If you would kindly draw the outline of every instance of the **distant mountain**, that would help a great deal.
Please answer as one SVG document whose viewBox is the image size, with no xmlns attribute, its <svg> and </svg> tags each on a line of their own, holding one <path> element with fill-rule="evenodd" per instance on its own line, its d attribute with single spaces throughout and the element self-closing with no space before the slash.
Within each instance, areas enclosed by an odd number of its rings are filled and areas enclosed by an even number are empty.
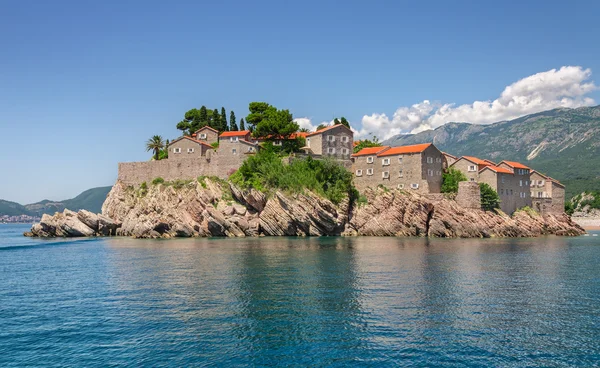
<svg viewBox="0 0 600 368">
<path fill-rule="evenodd" d="M 24 206 L 14 202 L 0 200 L 0 215 L 16 216 L 20 215 L 39 216 L 43 214 L 53 214 L 62 211 L 66 208 L 75 211 L 82 209 L 88 210 L 95 213 L 99 213 L 104 202 L 111 187 L 100 187 L 87 190 L 80 194 L 75 198 L 61 201 L 44 200 L 36 203 L 30 204 Z"/>
<path fill-rule="evenodd" d="M 517 119 L 486 125 L 463 123 L 449 123 L 436 129 L 414 134 L 396 136 L 383 142 L 386 145 L 404 145 L 428 142 L 432 142 L 441 150 L 457 156 L 470 155 L 495 161 L 508 160 L 519 161 L 564 183 L 567 187 L 568 198 L 585 191 L 600 190 L 600 106 L 571 109 L 561 108 L 525 116 Z"/>
</svg>

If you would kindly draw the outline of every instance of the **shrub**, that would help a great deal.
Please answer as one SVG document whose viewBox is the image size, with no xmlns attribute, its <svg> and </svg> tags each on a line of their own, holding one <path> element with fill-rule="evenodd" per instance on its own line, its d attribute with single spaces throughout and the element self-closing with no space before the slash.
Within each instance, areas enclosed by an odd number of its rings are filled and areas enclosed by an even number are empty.
<svg viewBox="0 0 600 368">
<path fill-rule="evenodd" d="M 162 177 L 158 177 L 154 179 L 153 178 L 152 184 L 155 185 L 161 184 L 164 183 L 164 179 Z"/>
<path fill-rule="evenodd" d="M 146 195 L 148 191 L 148 187 L 146 182 L 142 182 L 140 185 L 139 191 L 138 193 L 140 197 L 142 197 Z"/>
<path fill-rule="evenodd" d="M 211 143 L 211 145 L 214 149 L 218 149 L 219 147 L 219 143 L 218 141 L 216 142 Z"/>
<path fill-rule="evenodd" d="M 206 176 L 199 176 L 197 179 L 197 180 L 204 189 L 208 188 L 207 187 L 207 185 L 205 181 Z"/>
<path fill-rule="evenodd" d="M 479 183 L 481 195 L 481 204 L 482 208 L 486 211 L 491 211 L 497 208 L 499 208 L 500 204 L 500 200 L 498 195 L 496 191 L 492 187 L 486 183 Z"/>
<path fill-rule="evenodd" d="M 180 189 L 184 187 L 192 182 L 191 180 L 176 180 L 168 184 L 172 185 L 174 189 Z"/>
<path fill-rule="evenodd" d="M 458 188 L 459 182 L 463 181 L 467 181 L 469 179 L 462 172 L 454 168 L 450 168 L 442 175 L 442 182 L 441 193 L 458 193 Z"/>
<path fill-rule="evenodd" d="M 285 165 L 279 155 L 272 150 L 266 149 L 253 156 L 249 157 L 230 178 L 232 182 L 243 187 L 251 187 L 264 192 L 274 189 L 295 193 L 301 192 L 305 189 L 313 191 L 324 196 L 333 202 L 338 203 L 347 196 L 355 200 L 358 196 L 352 184 L 352 174 L 343 167 L 331 160 L 315 160 L 311 158 L 292 160 L 289 165 Z"/>
</svg>

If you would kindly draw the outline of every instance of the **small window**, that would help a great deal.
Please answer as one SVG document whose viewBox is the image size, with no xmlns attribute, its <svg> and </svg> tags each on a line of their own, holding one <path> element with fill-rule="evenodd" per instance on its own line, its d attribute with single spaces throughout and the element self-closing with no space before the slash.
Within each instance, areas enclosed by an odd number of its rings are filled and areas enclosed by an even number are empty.
<svg viewBox="0 0 600 368">
<path fill-rule="evenodd" d="M 474 178 L 470 178 L 470 181 L 473 182 L 476 180 Z"/>
<path fill-rule="evenodd" d="M 249 147 L 248 150 L 248 152 L 253 152 L 254 151 L 254 147 Z"/>
<path fill-rule="evenodd" d="M 404 184 L 398 184 L 397 187 L 399 189 L 404 189 Z"/>
<path fill-rule="evenodd" d="M 501 182 L 504 183 L 505 183 L 505 175 L 501 175 Z"/>
<path fill-rule="evenodd" d="M 201 139 L 206 139 L 207 137 L 208 136 L 204 133 L 201 133 L 200 136 Z"/>
<path fill-rule="evenodd" d="M 328 141 L 331 142 L 335 142 L 335 136 L 331 135 L 330 134 L 327 138 Z"/>
<path fill-rule="evenodd" d="M 511 188 L 510 193 L 510 195 L 513 195 L 513 191 Z"/>
<path fill-rule="evenodd" d="M 367 157 L 367 163 L 373 163 L 374 159 L 372 156 L 368 156 L 370 157 Z"/>
<path fill-rule="evenodd" d="M 428 169 L 428 176 L 433 176 L 434 174 L 434 170 Z"/>
<path fill-rule="evenodd" d="M 390 160 L 389 158 L 385 158 L 383 159 L 382 160 L 382 165 L 385 166 L 390 165 Z"/>
<path fill-rule="evenodd" d="M 238 142 L 239 140 L 239 138 L 237 137 L 230 137 L 230 142 Z"/>
<path fill-rule="evenodd" d="M 519 183 L 519 184 L 522 188 L 523 184 L 523 180 L 520 180 Z"/>
<path fill-rule="evenodd" d="M 342 137 L 342 142 L 345 143 L 347 143 L 349 141 L 349 137 L 345 136 Z"/>
<path fill-rule="evenodd" d="M 439 163 L 443 162 L 442 161 L 442 159 L 438 157 L 437 159 L 436 157 L 436 162 Z"/>
<path fill-rule="evenodd" d="M 181 148 L 174 148 L 173 151 L 175 153 L 181 153 Z"/>
<path fill-rule="evenodd" d="M 310 138 L 306 138 L 306 141 L 307 147 L 310 147 Z"/>
<path fill-rule="evenodd" d="M 527 179 L 525 182 L 525 186 L 529 186 L 529 182 Z"/>
<path fill-rule="evenodd" d="M 504 195 L 504 189 L 501 189 L 500 192 L 501 195 Z"/>
<path fill-rule="evenodd" d="M 398 157 L 398 162 L 401 164 L 403 161 L 403 157 L 401 156 Z"/>
<path fill-rule="evenodd" d="M 237 149 L 233 148 L 235 149 L 232 149 L 232 154 L 236 155 L 237 153 Z"/>
<path fill-rule="evenodd" d="M 538 186 L 544 185 L 544 181 L 540 180 L 538 182 Z"/>
<path fill-rule="evenodd" d="M 283 143 L 279 140 L 275 140 L 277 141 L 274 141 L 273 145 L 277 146 L 281 146 L 282 144 Z"/>
<path fill-rule="evenodd" d="M 386 171 L 382 172 L 382 178 L 387 179 L 389 178 L 389 171 Z"/>
<path fill-rule="evenodd" d="M 441 171 L 437 170 L 439 171 L 436 171 L 436 175 L 439 176 L 441 175 Z"/>
<path fill-rule="evenodd" d="M 193 153 L 194 152 L 194 148 L 188 148 L 187 151 L 189 153 Z"/>
<path fill-rule="evenodd" d="M 413 189 L 417 189 L 419 188 L 419 184 L 417 184 L 413 183 L 412 185 L 411 183 L 411 188 Z"/>
<path fill-rule="evenodd" d="M 373 169 L 371 168 L 369 169 L 367 169 L 367 175 L 371 176 L 372 174 L 373 176 Z"/>
<path fill-rule="evenodd" d="M 341 151 L 342 154 L 345 155 L 349 154 L 349 149 L 345 148 L 342 148 Z"/>
<path fill-rule="evenodd" d="M 477 170 L 477 166 L 473 165 L 469 165 L 471 166 L 468 166 L 468 171 L 471 172 L 476 172 Z"/>
<path fill-rule="evenodd" d="M 399 170 L 399 177 L 403 177 L 403 170 Z"/>
<path fill-rule="evenodd" d="M 363 174 L 361 169 L 357 169 L 359 170 L 356 170 L 356 176 L 360 176 L 359 177 L 363 175 L 361 174 Z"/>
<path fill-rule="evenodd" d="M 335 154 L 335 148 L 330 147 L 330 148 L 327 149 L 327 153 L 330 154 Z"/>
<path fill-rule="evenodd" d="M 430 164 L 434 162 L 433 157 L 427 157 L 427 163 Z"/>
</svg>

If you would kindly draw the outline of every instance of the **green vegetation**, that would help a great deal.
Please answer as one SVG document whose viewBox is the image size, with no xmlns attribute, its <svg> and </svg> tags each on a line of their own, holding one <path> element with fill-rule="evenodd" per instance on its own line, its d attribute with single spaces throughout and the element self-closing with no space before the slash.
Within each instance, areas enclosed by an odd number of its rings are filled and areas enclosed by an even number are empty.
<svg viewBox="0 0 600 368">
<path fill-rule="evenodd" d="M 528 206 L 524 206 L 524 207 L 517 209 L 516 212 L 520 212 L 518 211 L 524 212 L 531 216 L 531 217 L 535 217 L 539 216 L 539 213 L 532 208 Z"/>
<path fill-rule="evenodd" d="M 360 207 L 368 204 L 368 200 L 366 196 L 362 195 L 360 195 L 357 199 L 357 201 L 356 202 L 358 207 Z"/>
<path fill-rule="evenodd" d="M 163 178 L 162 177 L 158 177 L 154 179 L 153 178 L 152 184 L 155 185 L 161 184 L 165 182 Z"/>
<path fill-rule="evenodd" d="M 246 130 L 245 129 L 245 123 L 243 118 L 240 119 L 240 124 L 239 129 L 242 131 Z"/>
<path fill-rule="evenodd" d="M 350 128 L 350 124 L 349 123 L 345 117 L 341 117 L 340 119 L 336 118 L 334 120 L 334 125 L 342 124 L 347 127 Z"/>
<path fill-rule="evenodd" d="M 356 153 L 363 149 L 363 148 L 374 147 L 379 147 L 383 145 L 378 141 L 378 139 L 375 135 L 371 141 L 367 139 L 359 141 L 359 142 L 354 148 L 353 152 Z"/>
<path fill-rule="evenodd" d="M 238 131 L 237 121 L 236 118 L 234 111 L 231 111 L 230 116 L 230 131 Z"/>
<path fill-rule="evenodd" d="M 207 189 L 207 185 L 205 179 L 208 177 L 204 176 L 199 176 L 197 179 L 197 180 L 204 189 Z"/>
<path fill-rule="evenodd" d="M 481 204 L 482 208 L 486 211 L 491 211 L 500 207 L 500 201 L 499 197 L 497 193 L 491 186 L 486 183 L 479 183 L 481 196 Z"/>
<path fill-rule="evenodd" d="M 154 135 L 153 137 L 149 139 L 146 143 L 146 151 L 151 151 L 153 152 L 153 156 L 155 160 L 159 160 L 159 155 L 161 151 L 165 148 L 165 144 L 162 137 L 158 135 Z"/>
<path fill-rule="evenodd" d="M 600 209 L 600 191 L 587 191 L 579 194 L 575 196 L 569 201 L 565 202 L 565 212 L 571 216 L 576 210 L 583 210 L 587 208 L 589 210 L 596 209 Z"/>
<path fill-rule="evenodd" d="M 187 111 L 184 115 L 184 118 L 176 126 L 177 129 L 182 131 L 182 134 L 190 136 L 199 129 L 205 126 L 211 127 L 221 132 L 231 129 L 233 130 L 233 126 L 235 123 L 235 115 L 233 111 L 231 111 L 230 119 L 233 118 L 233 120 L 230 120 L 231 126 L 228 124 L 226 116 L 226 111 L 224 107 L 221 108 L 220 114 L 217 109 L 210 110 L 205 107 L 207 106 L 203 106 L 199 109 L 195 108 Z"/>
<path fill-rule="evenodd" d="M 140 185 L 139 189 L 137 193 L 139 197 L 143 197 L 147 195 L 148 191 L 148 187 L 146 182 L 142 182 Z"/>
<path fill-rule="evenodd" d="M 247 159 L 242 165 L 230 178 L 233 183 L 246 188 L 251 187 L 266 193 L 277 189 L 292 193 L 300 193 L 307 189 L 324 196 L 333 202 L 338 203 L 347 196 L 354 200 L 358 197 L 356 189 L 352 186 L 352 174 L 347 170 L 333 161 L 325 160 L 315 160 L 311 158 L 292 160 L 289 165 L 285 165 L 279 155 L 271 150 L 265 149 Z"/>
<path fill-rule="evenodd" d="M 210 144 L 214 149 L 218 149 L 219 147 L 219 141 L 215 141 L 217 142 L 214 142 Z"/>
<path fill-rule="evenodd" d="M 468 180 L 466 176 L 461 171 L 454 168 L 451 168 L 445 172 L 442 177 L 442 182 L 441 193 L 458 193 L 458 188 L 459 182 Z"/>
<path fill-rule="evenodd" d="M 264 102 L 253 102 L 249 104 L 250 113 L 245 120 L 251 125 L 254 138 L 255 137 L 263 137 L 268 140 L 275 140 L 283 138 L 287 138 L 293 133 L 297 132 L 299 128 L 298 124 L 293 121 L 293 117 L 289 110 L 280 110 Z"/>
</svg>

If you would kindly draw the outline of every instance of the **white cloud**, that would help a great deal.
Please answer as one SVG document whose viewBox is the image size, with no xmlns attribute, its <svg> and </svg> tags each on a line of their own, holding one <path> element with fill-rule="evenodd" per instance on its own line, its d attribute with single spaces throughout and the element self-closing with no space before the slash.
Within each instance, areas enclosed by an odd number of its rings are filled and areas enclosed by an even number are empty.
<svg viewBox="0 0 600 368">
<path fill-rule="evenodd" d="M 333 125 L 333 119 L 329 122 L 324 121 L 319 124 L 314 125 L 312 123 L 311 119 L 306 117 L 302 117 L 304 118 L 294 118 L 294 121 L 298 124 L 301 129 L 304 128 L 308 129 L 310 131 L 315 131 L 318 126 L 319 125 L 326 125 L 328 126 Z"/>
<path fill-rule="evenodd" d="M 413 105 L 409 107 L 401 107 L 396 110 L 391 118 L 384 113 L 376 113 L 362 117 L 362 127 L 357 133 L 358 138 L 363 138 L 374 135 L 382 139 L 386 139 L 398 134 L 407 133 L 416 133 L 430 129 L 434 129 L 449 122 L 468 122 L 478 124 L 487 124 L 499 121 L 513 119 L 525 115 L 565 106 L 570 108 L 595 105 L 595 100 L 585 96 L 598 88 L 593 81 L 589 81 L 591 74 L 591 70 L 576 66 L 564 66 L 560 68 L 538 73 L 522 79 L 506 87 L 499 97 L 492 101 L 476 101 L 471 104 L 466 104 L 458 106 L 452 103 L 433 103 L 428 100 Z"/>
</svg>

